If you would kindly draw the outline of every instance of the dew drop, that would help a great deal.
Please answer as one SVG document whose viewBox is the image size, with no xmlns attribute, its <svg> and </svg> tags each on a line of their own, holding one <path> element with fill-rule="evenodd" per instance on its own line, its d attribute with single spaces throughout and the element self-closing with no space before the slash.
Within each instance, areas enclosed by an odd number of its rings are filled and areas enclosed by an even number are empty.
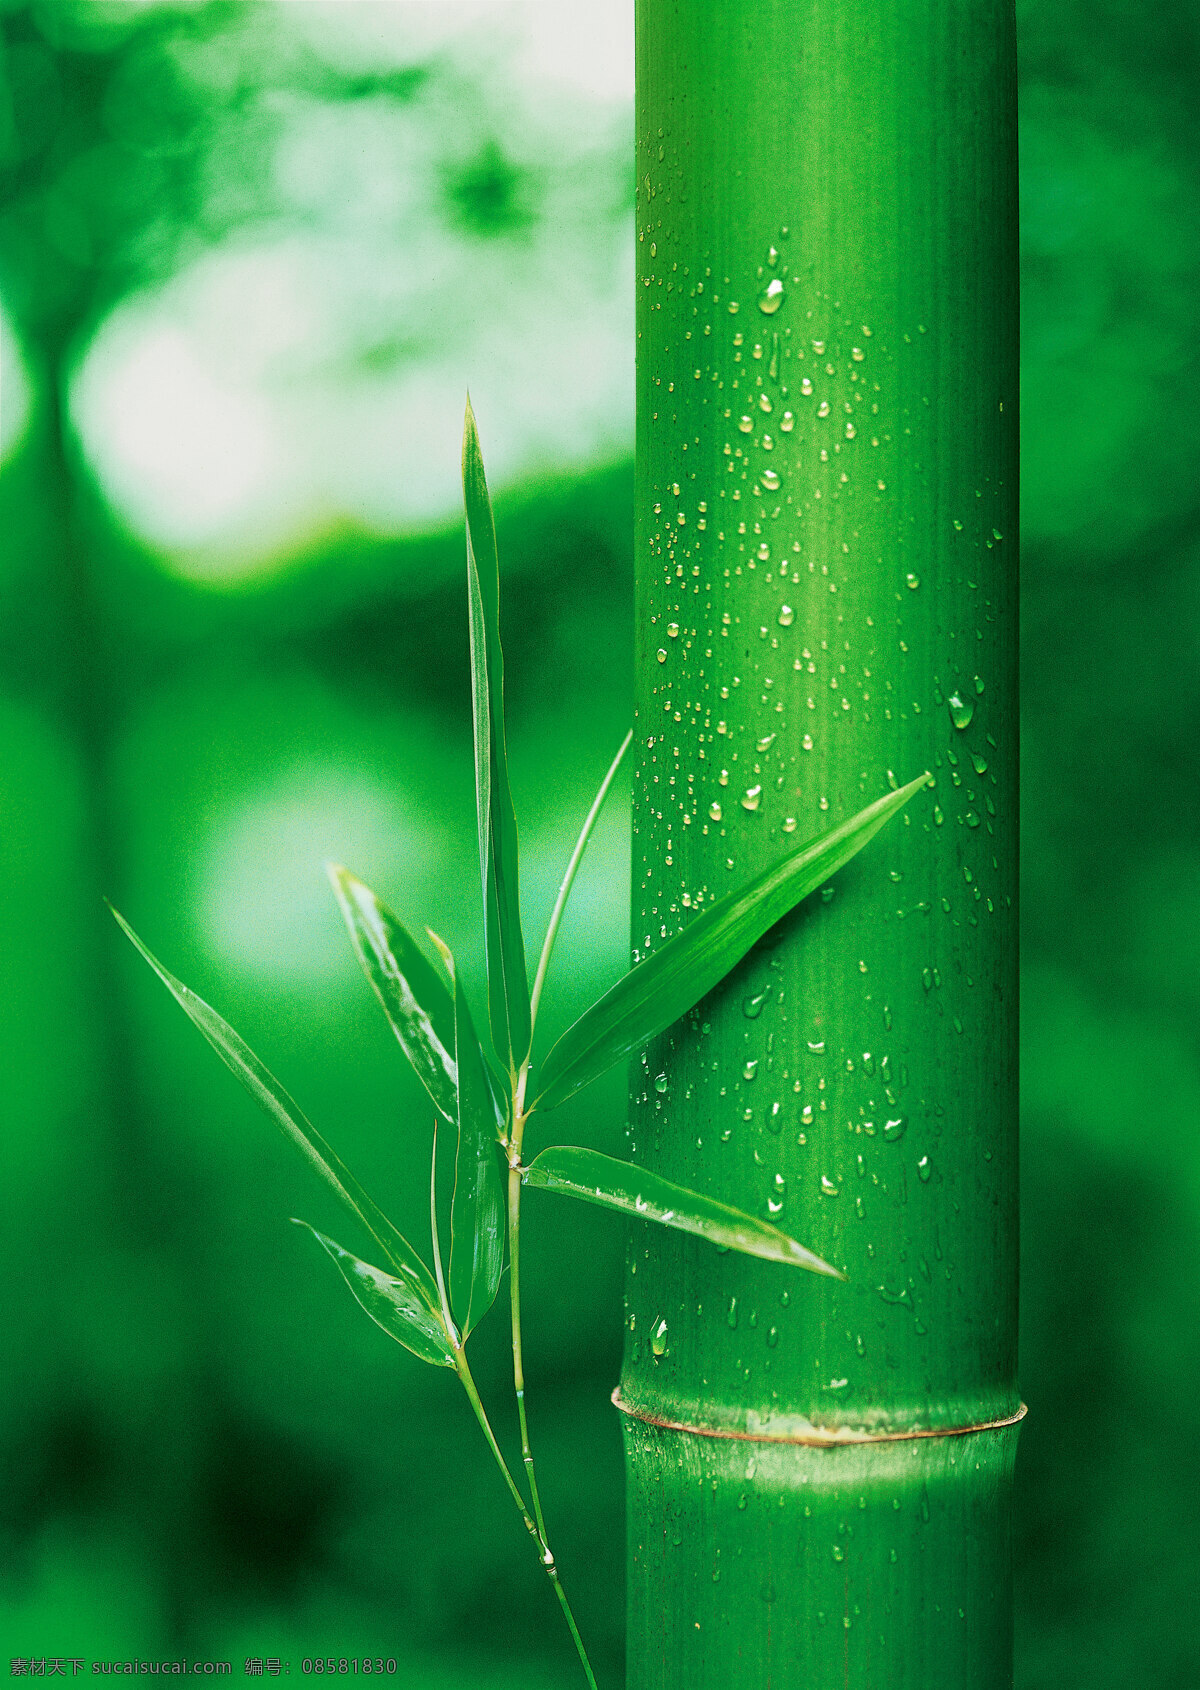
<svg viewBox="0 0 1200 1690">
<path fill-rule="evenodd" d="M 769 749 L 777 735 L 773 732 L 758 739 L 756 743 L 756 750 L 761 753 Z"/>
<path fill-rule="evenodd" d="M 820 1182 L 821 1190 L 824 1195 L 832 1197 L 836 1197 L 839 1193 L 840 1188 L 837 1183 L 831 1179 L 826 1175 L 822 1175 Z"/>
<path fill-rule="evenodd" d="M 796 830 L 797 824 L 797 819 L 793 816 L 789 816 L 785 818 L 783 825 L 783 831 L 790 834 Z"/>
<path fill-rule="evenodd" d="M 727 1313 L 727 1323 L 732 1328 L 737 1328 L 739 1317 L 739 1306 L 737 1296 L 731 1297 L 729 1307 Z"/>
<path fill-rule="evenodd" d="M 884 1120 L 883 1136 L 886 1141 L 894 1142 L 903 1137 L 907 1127 L 907 1118 L 902 1115 L 897 1117 Z"/>
<path fill-rule="evenodd" d="M 661 1095 L 667 1093 L 669 1086 L 668 1075 L 664 1072 L 660 1072 L 656 1077 L 654 1082 L 656 1092 Z"/>
<path fill-rule="evenodd" d="M 794 623 L 795 617 L 795 609 L 786 603 L 781 606 L 777 619 L 779 626 L 788 627 Z"/>
<path fill-rule="evenodd" d="M 752 432 L 754 426 L 753 419 L 748 415 L 743 415 L 739 418 L 738 427 L 741 432 L 745 434 Z"/>
<path fill-rule="evenodd" d="M 768 491 L 777 491 L 781 485 L 781 476 L 771 468 L 760 473 L 760 484 Z"/>
<path fill-rule="evenodd" d="M 786 410 L 782 415 L 779 426 L 782 432 L 789 433 L 794 429 L 795 423 L 795 419 L 794 415 L 790 410 Z"/>
<path fill-rule="evenodd" d="M 774 276 L 760 295 L 758 302 L 759 308 L 762 313 L 769 316 L 773 315 L 779 310 L 784 298 L 784 288 L 782 280 Z"/>
<path fill-rule="evenodd" d="M 771 995 L 772 987 L 768 985 L 759 992 L 748 996 L 743 999 L 742 1008 L 744 1015 L 749 1019 L 757 1019 Z"/>
<path fill-rule="evenodd" d="M 666 630 L 667 636 L 672 639 L 677 639 L 680 631 L 678 623 L 672 622 L 667 625 Z"/>
<path fill-rule="evenodd" d="M 910 590 L 916 590 L 920 584 L 920 578 L 914 573 L 909 572 L 906 576 L 906 584 Z"/>
<path fill-rule="evenodd" d="M 745 1080 L 750 1081 L 755 1078 L 759 1064 L 759 1059 L 756 1058 L 747 1060 L 743 1067 L 742 1073 Z"/>
<path fill-rule="evenodd" d="M 755 785 L 745 791 L 740 801 L 743 808 L 749 812 L 753 812 L 757 810 L 761 801 L 762 789 L 761 785 Z"/>
<path fill-rule="evenodd" d="M 653 1325 L 650 1342 L 650 1347 L 655 1360 L 661 1359 L 668 1351 L 667 1335 L 668 1331 L 666 1319 L 660 1319 Z"/>
<path fill-rule="evenodd" d="M 927 1155 L 921 1158 L 917 1165 L 918 1176 L 922 1183 L 927 1183 L 932 1175 L 932 1166 Z"/>
<path fill-rule="evenodd" d="M 667 662 L 667 651 L 663 648 L 659 648 L 656 654 L 659 664 Z"/>
<path fill-rule="evenodd" d="M 974 714 L 975 706 L 973 700 L 964 700 L 959 694 L 955 693 L 950 696 L 947 702 L 949 711 L 954 727 L 959 730 L 965 730 L 970 724 Z"/>
<path fill-rule="evenodd" d="M 719 801 L 714 800 L 710 805 L 708 813 L 710 818 L 714 821 L 720 821 L 722 818 L 722 809 Z"/>
</svg>

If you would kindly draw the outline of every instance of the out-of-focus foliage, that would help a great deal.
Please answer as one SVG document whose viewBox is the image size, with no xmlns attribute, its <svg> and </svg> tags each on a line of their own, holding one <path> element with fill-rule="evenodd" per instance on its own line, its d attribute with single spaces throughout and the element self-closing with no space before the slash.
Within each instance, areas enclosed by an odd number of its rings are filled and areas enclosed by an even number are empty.
<svg viewBox="0 0 1200 1690">
<path fill-rule="evenodd" d="M 398 1177 L 424 1160 L 431 1115 L 358 974 L 320 865 L 346 861 L 412 924 L 443 933 L 481 1003 L 463 549 L 454 500 L 463 387 L 469 379 L 497 488 L 512 782 L 522 841 L 526 931 L 535 946 L 589 797 L 627 726 L 631 509 L 631 106 L 615 71 L 624 7 L 201 3 L 5 2 L 0 7 L 0 1063 L 4 1077 L 0 1332 L 10 1385 L 0 1402 L 0 1630 L 12 1653 L 278 1655 L 389 1653 L 407 1686 L 547 1687 L 572 1669 L 540 1580 L 458 1393 L 362 1323 L 286 1216 L 343 1223 L 111 929 L 99 895 L 119 901 L 159 954 L 237 1024 L 408 1231 L 421 1229 L 427 1198 Z M 1200 17 L 1191 1 L 1023 0 L 1025 871 L 1025 1426 L 1017 1496 L 1020 1690 L 1193 1682 L 1181 1620 L 1197 1582 L 1200 1223 L 1200 854 L 1195 809 L 1200 510 L 1194 377 L 1200 187 Z M 619 1673 L 622 1613 L 620 1442 L 607 1396 L 618 1367 L 621 1243 L 610 1216 L 529 1204 L 527 1365 L 547 1508 L 562 1524 L 557 1550 L 605 1681 Z M 551 1037 L 627 963 L 627 847 L 619 804 L 602 816 L 560 942 L 544 1028 Z M 625 1105 L 616 1079 L 565 1104 L 554 1135 L 617 1150 Z M 503 1321 L 476 1337 L 484 1393 L 505 1377 Z"/>
<path fill-rule="evenodd" d="M 1023 386 L 1023 693 L 1024 1169 L 1023 1386 L 1030 1405 L 1018 1469 L 1019 1684 L 1029 1690 L 1194 1682 L 1200 1554 L 1192 1528 L 1200 1487 L 1200 1047 L 1197 1036 L 1200 840 L 1195 723 L 1200 712 L 1200 414 L 1194 402 L 1198 354 L 1194 323 L 1200 290 L 1200 10 L 1189 0 L 1133 8 L 1113 0 L 1028 0 L 1019 7 L 1022 52 Z"/>
</svg>

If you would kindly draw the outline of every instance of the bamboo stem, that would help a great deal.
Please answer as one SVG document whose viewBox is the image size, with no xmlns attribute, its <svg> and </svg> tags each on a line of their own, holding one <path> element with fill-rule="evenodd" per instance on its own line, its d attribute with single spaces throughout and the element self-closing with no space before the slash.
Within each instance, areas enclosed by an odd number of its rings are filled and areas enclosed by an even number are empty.
<svg viewBox="0 0 1200 1690">
<path fill-rule="evenodd" d="M 528 1070 L 526 1062 L 514 1090 L 513 1125 L 509 1140 L 508 1226 L 510 1299 L 514 1390 L 516 1398 L 523 1459 L 536 1523 L 530 1522 L 522 1504 L 523 1513 L 540 1544 L 542 1562 L 554 1588 L 591 1690 L 596 1690 L 596 1681 L 572 1611 L 562 1585 L 555 1558 L 549 1544 L 537 1481 L 526 1413 L 520 1302 L 520 1157 L 525 1119 L 522 1109 L 524 1085 Z"/>
<path fill-rule="evenodd" d="M 520 1301 L 519 1261 L 520 1207 L 521 1184 L 519 1163 L 520 1145 L 520 1128 L 514 1132 L 514 1153 L 519 1160 L 510 1165 L 508 1188 L 509 1273 L 514 1387 L 518 1413 L 523 1459 L 535 1515 L 543 1541 L 546 1534 L 526 1416 Z"/>
<path fill-rule="evenodd" d="M 1014 43 L 1010 0 L 745 0 L 714 29 L 706 0 L 637 0 L 638 382 L 633 923 L 642 954 L 796 839 L 835 823 L 881 789 L 929 767 L 936 783 L 819 898 L 780 924 L 695 1014 L 653 1044 L 632 1079 L 634 1157 L 671 1178 L 772 1218 L 846 1273 L 846 1284 L 804 1276 L 649 1228 L 631 1238 L 621 1396 L 629 1476 L 629 1690 L 740 1690 L 886 1682 L 889 1690 L 1006 1690 L 1012 1684 L 1008 1498 L 1016 1431 L 1015 1045 L 1017 342 Z"/>
</svg>

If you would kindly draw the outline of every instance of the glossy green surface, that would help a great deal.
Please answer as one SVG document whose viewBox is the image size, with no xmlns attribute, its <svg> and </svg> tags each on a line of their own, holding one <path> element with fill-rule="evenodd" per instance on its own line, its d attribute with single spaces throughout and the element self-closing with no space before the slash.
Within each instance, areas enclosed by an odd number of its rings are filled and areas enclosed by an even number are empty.
<svg viewBox="0 0 1200 1690">
<path fill-rule="evenodd" d="M 334 1262 L 355 1299 L 367 1315 L 391 1337 L 419 1358 L 433 1365 L 453 1367 L 456 1362 L 445 1325 L 439 1313 L 429 1308 L 404 1281 L 375 1268 L 304 1222 L 299 1220 L 295 1223 L 306 1228 Z"/>
<path fill-rule="evenodd" d="M 438 1308 L 437 1286 L 423 1260 L 373 1200 L 305 1116 L 283 1086 L 222 1016 L 165 968 L 117 911 L 112 911 L 122 930 L 217 1054 L 269 1117 L 280 1127 L 314 1169 L 361 1222 L 383 1250 L 389 1262 L 435 1315 Z"/>
<path fill-rule="evenodd" d="M 458 1118 L 455 1048 L 455 1007 L 441 979 L 398 920 L 366 885 L 341 866 L 332 863 L 327 870 L 358 959 L 400 1044 L 439 1112 L 453 1125 Z"/>
<path fill-rule="evenodd" d="M 642 960 L 564 1033 L 545 1060 L 537 1102 L 544 1109 L 563 1101 L 676 1022 L 725 977 L 768 930 L 861 850 L 899 809 L 927 783 L 923 775 L 753 876 L 748 884 L 697 913 L 680 934 Z"/>
<path fill-rule="evenodd" d="M 763 869 L 787 837 L 851 816 L 879 786 L 929 768 L 935 780 L 825 894 L 780 922 L 688 1021 L 652 1045 L 633 1074 L 633 1154 L 650 1168 L 785 1226 L 845 1273 L 847 1283 L 796 1277 L 655 1228 L 632 1236 L 622 1396 L 639 1413 L 734 1432 L 937 1429 L 1005 1418 L 1016 1410 L 1015 913 L 1016 823 L 1016 220 L 1012 22 L 1006 6 L 800 4 L 789 0 L 743 8 L 717 33 L 703 5 L 649 0 L 638 9 L 638 198 L 637 770 L 634 789 L 634 948 L 651 954 L 686 926 L 690 910 Z M 766 1632 L 792 1640 L 768 1680 L 786 1690 L 829 1684 L 997 1689 L 1011 1678 L 1003 1494 L 1013 1432 L 980 1434 L 997 1446 L 955 1504 L 988 1551 L 947 1528 L 934 1552 L 918 1552 L 921 1489 L 950 1460 L 944 1440 L 863 1450 L 851 1491 L 829 1479 L 840 1453 L 787 1446 L 773 1457 L 814 1500 L 782 1511 L 791 1534 L 766 1604 L 762 1558 L 729 1554 L 715 1583 L 711 1565 L 722 1540 L 749 1545 L 742 1513 L 778 1504 L 757 1492 L 748 1446 L 730 1442 L 743 1484 L 701 1485 L 682 1446 L 650 1476 L 645 1436 L 629 1432 L 631 1546 L 647 1542 L 650 1487 L 681 1528 L 675 1553 L 641 1557 L 630 1583 L 629 1686 L 762 1686 Z M 830 1560 L 850 1508 L 861 1554 L 837 1563 L 838 1611 L 876 1652 L 833 1657 L 813 1624 L 810 1567 Z M 712 1639 L 718 1615 L 742 1640 L 738 1666 Z M 985 1640 L 964 1677 L 953 1626 Z M 874 1455 L 889 1483 L 867 1482 Z"/>
<path fill-rule="evenodd" d="M 451 1247 L 449 1269 L 449 1293 L 453 1315 L 464 1340 L 495 1300 L 503 1268 L 505 1207 L 500 1172 L 497 1110 L 463 984 L 454 970 L 455 1049 L 458 1079 L 458 1112 L 454 1186 L 451 1209 Z"/>
<path fill-rule="evenodd" d="M 586 1147 L 562 1146 L 545 1149 L 521 1175 L 524 1185 L 563 1193 L 706 1239 L 717 1246 L 824 1274 L 837 1274 L 835 1270 L 773 1225 L 705 1195 L 688 1190 L 662 1176 Z"/>
<path fill-rule="evenodd" d="M 499 568 L 493 514 L 473 410 L 467 400 L 461 469 L 465 512 L 477 809 L 490 1021 L 494 1045 L 501 1062 L 515 1073 L 528 1055 L 531 1035 L 530 1002 L 520 913 L 517 830 L 508 774 L 504 712 L 504 675 L 499 623 Z"/>
<path fill-rule="evenodd" d="M 1005 1682 L 1003 1663 L 1011 1652 L 1010 1489 L 1016 1432 L 821 1450 L 692 1437 L 630 1421 L 627 1441 L 631 1467 L 629 1565 L 631 1605 L 650 1605 L 669 1587 L 671 1600 L 642 1630 L 642 1653 L 631 1659 L 631 1681 L 658 1690 L 708 1685 L 869 1690 L 926 1690 L 933 1685 L 965 1690 Z"/>
</svg>

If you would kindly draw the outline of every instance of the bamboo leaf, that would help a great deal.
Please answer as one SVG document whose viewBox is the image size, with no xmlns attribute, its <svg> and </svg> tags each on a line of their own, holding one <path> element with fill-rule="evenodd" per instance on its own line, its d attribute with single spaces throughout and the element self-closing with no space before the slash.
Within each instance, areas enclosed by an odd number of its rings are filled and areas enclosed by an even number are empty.
<svg viewBox="0 0 1200 1690">
<path fill-rule="evenodd" d="M 397 919 L 366 885 L 340 865 L 329 863 L 327 871 L 361 965 L 400 1044 L 439 1112 L 453 1125 L 457 1117 L 457 1078 L 454 1054 L 454 1005 L 441 978 Z"/>
<path fill-rule="evenodd" d="M 590 1149 L 567 1146 L 544 1149 L 522 1173 L 523 1183 L 539 1189 L 564 1192 L 590 1202 L 700 1236 L 715 1244 L 766 1259 L 802 1267 L 819 1274 L 841 1279 L 839 1271 L 773 1225 L 709 1197 L 688 1190 L 656 1174 Z"/>
<path fill-rule="evenodd" d="M 429 932 L 445 962 L 454 985 L 455 1049 L 458 1073 L 458 1129 L 454 1190 L 451 1209 L 451 1247 L 449 1273 L 449 1302 L 464 1340 L 494 1302 L 502 1274 L 504 1239 L 504 1197 L 499 1171 L 497 1142 L 502 1126 L 466 997 L 450 951 L 436 935 Z"/>
<path fill-rule="evenodd" d="M 371 1234 L 393 1269 L 433 1314 L 438 1308 L 437 1290 L 428 1268 L 402 1234 L 394 1227 L 308 1120 L 281 1084 L 223 1018 L 160 963 L 115 908 L 112 912 L 123 931 L 231 1071 Z"/>
<path fill-rule="evenodd" d="M 862 849 L 879 830 L 931 777 L 927 774 L 876 801 L 849 820 L 788 855 L 695 917 L 684 931 L 628 973 L 564 1033 L 547 1057 L 540 1076 L 541 1090 L 532 1107 L 550 1108 L 566 1099 L 668 1027 L 717 985 L 765 932 Z"/>
<path fill-rule="evenodd" d="M 454 1355 L 444 1323 L 439 1313 L 430 1310 L 405 1281 L 371 1266 L 305 1222 L 293 1217 L 293 1223 L 309 1231 L 335 1263 L 356 1300 L 372 1320 L 397 1342 L 424 1361 L 436 1366 L 455 1366 Z"/>
<path fill-rule="evenodd" d="M 507 770 L 503 704 L 503 660 L 499 630 L 499 570 L 493 517 L 473 411 L 467 399 L 462 464 L 466 526 L 477 810 L 488 979 L 489 1023 L 500 1062 L 516 1073 L 528 1055 L 531 1036 L 529 994 L 519 904 L 517 831 Z"/>
<path fill-rule="evenodd" d="M 583 825 L 560 885 L 546 934 L 532 990 L 530 1007 L 531 1027 L 535 1025 L 541 996 L 558 930 L 573 886 L 574 880 L 604 801 L 633 737 L 632 728 L 624 738 L 601 784 Z"/>
</svg>

